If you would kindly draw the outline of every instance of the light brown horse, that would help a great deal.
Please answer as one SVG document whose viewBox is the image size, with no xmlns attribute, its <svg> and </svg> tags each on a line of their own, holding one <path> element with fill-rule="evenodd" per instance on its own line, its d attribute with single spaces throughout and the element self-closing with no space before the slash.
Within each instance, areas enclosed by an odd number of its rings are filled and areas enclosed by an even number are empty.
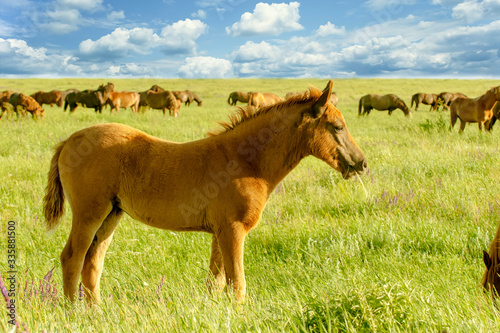
<svg viewBox="0 0 500 333">
<path fill-rule="evenodd" d="M 57 146 L 51 163 L 44 201 L 44 213 L 48 230 L 56 229 L 63 214 L 64 198 L 68 199 L 73 215 L 72 228 L 61 258 L 65 296 L 74 301 L 78 291 L 78 282 L 81 275 L 87 298 L 99 300 L 99 285 L 104 257 L 120 218 L 125 213 L 149 226 L 176 231 L 202 231 L 212 234 L 212 247 L 208 285 L 210 289 L 221 290 L 228 284 L 239 302 L 244 300 L 246 287 L 243 265 L 244 240 L 249 231 L 257 225 L 267 201 L 277 184 L 306 156 L 312 155 L 324 161 L 347 179 L 368 170 L 366 158 L 351 136 L 342 114 L 328 101 L 332 87 L 331 80 L 323 92 L 313 88 L 301 96 L 251 112 L 253 108 L 241 109 L 239 115 L 233 115 L 228 123 L 221 123 L 224 129 L 203 139 L 184 143 L 177 143 L 159 139 L 122 124 L 100 124 L 78 131 Z"/>
<path fill-rule="evenodd" d="M 133 92 L 123 91 L 121 92 L 110 92 L 106 103 L 110 105 L 111 108 L 110 113 L 112 114 L 114 108 L 118 114 L 120 108 L 125 108 L 130 107 L 133 112 L 138 112 L 140 97 L 139 93 Z"/>
<path fill-rule="evenodd" d="M 413 95 L 412 95 L 410 108 L 411 107 L 413 107 L 414 102 L 415 104 L 415 111 L 418 111 L 419 104 L 431 105 L 429 111 L 436 110 L 438 106 L 437 98 L 437 94 L 417 93 Z"/>
<path fill-rule="evenodd" d="M 177 117 L 181 106 L 181 102 L 175 98 L 174 94 L 170 91 L 155 92 L 149 89 L 146 93 L 146 105 L 147 103 L 146 111 L 149 106 L 150 108 L 162 110 L 164 116 L 166 113 L 167 108 L 171 116 Z"/>
<path fill-rule="evenodd" d="M 474 99 L 468 98 L 458 98 L 453 101 L 450 106 L 450 115 L 451 121 L 450 130 L 453 128 L 457 120 L 460 119 L 460 126 L 459 133 L 463 133 L 466 123 L 478 123 L 479 130 L 482 131 L 483 125 L 490 121 L 493 116 L 492 109 L 496 102 L 500 100 L 500 85 L 489 89 L 486 93 Z M 485 130 L 489 132 L 489 126 L 485 126 Z"/>
<path fill-rule="evenodd" d="M 47 92 L 39 91 L 29 96 L 33 97 L 40 105 L 41 106 L 43 106 L 43 104 L 47 104 L 51 106 L 52 108 L 53 104 L 55 104 L 60 107 L 62 107 L 64 99 L 63 98 L 63 94 L 61 91 L 57 90 L 53 90 L 49 92 Z"/>
<path fill-rule="evenodd" d="M 227 101 L 228 103 L 229 104 L 233 106 L 237 104 L 238 101 L 244 103 L 248 103 L 249 99 L 249 94 L 250 96 L 251 92 L 245 92 L 235 91 L 231 93 L 230 94 Z"/>
<path fill-rule="evenodd" d="M 483 261 L 486 267 L 486 270 L 481 281 L 481 285 L 488 291 L 490 292 L 493 297 L 497 297 L 500 292 L 500 230 L 500 225 L 497 230 L 494 238 L 490 246 L 489 253 L 483 250 Z"/>
<path fill-rule="evenodd" d="M 411 116 L 411 111 L 406 105 L 402 99 L 397 96 L 393 94 L 383 95 L 372 94 L 368 94 L 360 98 L 358 108 L 358 115 L 369 115 L 372 109 L 383 111 L 388 110 L 388 115 L 391 115 L 395 109 L 400 109 L 404 112 L 405 116 Z"/>
<path fill-rule="evenodd" d="M 282 98 L 272 93 L 268 93 L 252 92 L 253 93 L 249 93 L 249 99 L 248 104 L 249 106 L 253 106 L 259 108 L 259 107 L 268 106 L 279 102 L 283 100 Z"/>
</svg>

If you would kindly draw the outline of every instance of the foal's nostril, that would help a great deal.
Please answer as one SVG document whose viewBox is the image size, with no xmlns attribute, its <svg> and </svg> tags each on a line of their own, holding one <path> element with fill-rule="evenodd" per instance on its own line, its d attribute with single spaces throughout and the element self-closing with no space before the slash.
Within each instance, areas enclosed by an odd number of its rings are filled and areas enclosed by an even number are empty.
<svg viewBox="0 0 500 333">
<path fill-rule="evenodd" d="M 364 170 L 368 168 L 368 164 L 366 160 L 362 163 L 362 169 Z"/>
</svg>

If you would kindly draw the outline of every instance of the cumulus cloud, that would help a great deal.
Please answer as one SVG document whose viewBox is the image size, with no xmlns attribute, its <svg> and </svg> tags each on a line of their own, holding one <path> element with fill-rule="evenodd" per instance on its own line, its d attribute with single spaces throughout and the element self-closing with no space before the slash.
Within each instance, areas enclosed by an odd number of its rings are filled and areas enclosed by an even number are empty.
<svg viewBox="0 0 500 333">
<path fill-rule="evenodd" d="M 161 43 L 163 46 L 163 51 L 167 53 L 184 53 L 191 54 L 196 51 L 196 40 L 203 34 L 207 32 L 208 26 L 200 20 L 185 19 L 174 23 L 163 28 L 161 34 L 162 39 Z"/>
<path fill-rule="evenodd" d="M 385 8 L 389 8 L 393 10 L 394 11 L 399 11 L 400 9 L 399 7 L 403 5 L 411 5 L 416 3 L 416 0 L 367 0 L 366 5 L 370 8 L 374 10 L 380 10 Z"/>
<path fill-rule="evenodd" d="M 480 1 L 474 0 L 470 0 L 457 4 L 452 10 L 452 16 L 456 19 L 464 20 L 468 23 L 475 22 L 482 19 L 486 17 L 498 17 L 498 13 L 500 10 L 500 0 L 486 0 Z"/>
<path fill-rule="evenodd" d="M 187 78 L 225 78 L 233 76 L 233 68 L 231 62 L 225 59 L 210 57 L 201 56 L 197 57 L 190 57 L 186 58 L 185 63 L 180 67 L 178 72 L 179 76 Z"/>
<path fill-rule="evenodd" d="M 323 37 L 334 35 L 344 35 L 346 31 L 345 30 L 345 26 L 340 27 L 340 28 L 328 21 L 326 25 L 320 25 L 320 27 L 315 31 L 316 35 Z"/>
<path fill-rule="evenodd" d="M 199 9 L 199 10 L 191 14 L 192 17 L 197 18 L 203 19 L 206 18 L 206 13 L 203 9 Z"/>
<path fill-rule="evenodd" d="M 52 54 L 45 48 L 34 48 L 28 45 L 26 41 L 18 39 L 6 39 L 0 38 L 0 56 L 2 59 L 2 74 L 7 75 L 15 75 L 44 76 L 49 74 L 52 76 L 64 75 L 65 74 L 74 75 L 79 73 L 81 69 L 73 64 L 75 58 L 64 56 L 60 54 Z"/>
<path fill-rule="evenodd" d="M 117 28 L 111 33 L 102 37 L 95 41 L 88 39 L 81 42 L 79 46 L 78 55 L 80 58 L 98 60 L 109 60 L 123 58 L 133 53 L 145 54 L 149 52 L 151 45 L 160 41 L 160 37 L 154 33 L 152 29 L 142 28 L 135 28 L 130 30 L 125 28 Z"/>
<path fill-rule="evenodd" d="M 117 28 L 112 32 L 94 41 L 90 39 L 85 40 L 80 43 L 78 53 L 79 57 L 87 60 L 91 59 L 108 60 L 119 59 L 136 54 L 149 54 L 153 49 L 157 48 L 167 54 L 193 54 L 196 50 L 196 41 L 207 29 L 207 25 L 199 20 L 194 20 L 186 19 L 174 23 L 163 28 L 160 35 L 156 34 L 152 29 L 144 28 L 135 28 L 131 29 L 123 28 Z"/>
<path fill-rule="evenodd" d="M 113 22 L 119 21 L 124 19 L 125 17 L 124 11 L 113 11 L 107 15 L 107 20 Z"/>
<path fill-rule="evenodd" d="M 279 35 L 283 33 L 300 30 L 305 28 L 298 22 L 300 18 L 299 11 L 300 2 L 292 2 L 288 4 L 284 3 L 275 4 L 277 3 L 268 4 L 260 2 L 255 7 L 253 13 L 245 12 L 241 17 L 240 21 L 235 23 L 230 27 L 226 27 L 227 34 L 234 36 L 267 35 Z"/>
<path fill-rule="evenodd" d="M 103 0 L 56 0 L 55 3 L 56 3 L 62 7 L 67 8 L 73 8 L 90 11 L 96 10 L 102 8 L 102 4 Z"/>
</svg>

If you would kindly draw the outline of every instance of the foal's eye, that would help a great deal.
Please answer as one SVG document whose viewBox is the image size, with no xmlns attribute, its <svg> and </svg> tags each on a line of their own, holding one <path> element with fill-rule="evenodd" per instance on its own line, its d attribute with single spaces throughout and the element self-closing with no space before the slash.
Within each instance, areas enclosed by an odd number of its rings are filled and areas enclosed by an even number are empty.
<svg viewBox="0 0 500 333">
<path fill-rule="evenodd" d="M 328 125 L 330 131 L 337 134 L 343 131 L 345 127 L 344 125 L 340 123 L 336 124 L 330 123 L 329 126 Z"/>
</svg>

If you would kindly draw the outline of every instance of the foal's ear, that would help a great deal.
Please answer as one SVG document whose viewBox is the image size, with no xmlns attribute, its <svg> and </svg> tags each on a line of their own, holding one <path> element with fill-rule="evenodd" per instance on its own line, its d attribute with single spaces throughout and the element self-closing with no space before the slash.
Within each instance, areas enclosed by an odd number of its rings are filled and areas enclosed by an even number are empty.
<svg viewBox="0 0 500 333">
<path fill-rule="evenodd" d="M 492 265 L 492 261 L 488 253 L 484 249 L 483 251 L 483 261 L 487 269 L 490 269 Z"/>
<path fill-rule="evenodd" d="M 312 109 L 315 117 L 319 117 L 325 112 L 327 108 L 327 104 L 329 101 L 333 86 L 333 80 L 329 80 L 329 81 L 323 92 L 321 96 L 315 104 L 314 104 Z"/>
</svg>

